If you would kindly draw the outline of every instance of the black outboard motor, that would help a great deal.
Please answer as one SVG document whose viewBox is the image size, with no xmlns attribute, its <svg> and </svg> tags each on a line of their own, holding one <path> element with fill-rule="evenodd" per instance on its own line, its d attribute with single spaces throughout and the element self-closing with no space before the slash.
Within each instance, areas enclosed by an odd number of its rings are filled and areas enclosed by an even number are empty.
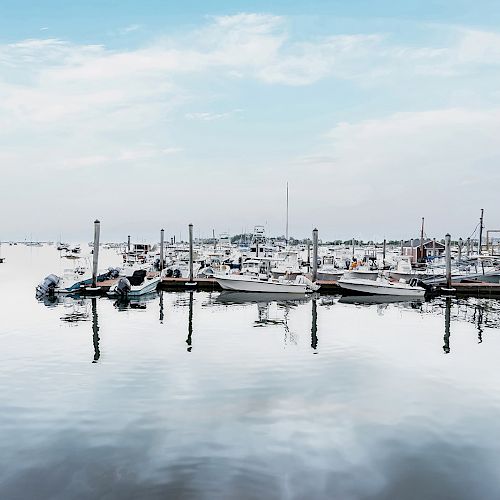
<svg viewBox="0 0 500 500">
<path fill-rule="evenodd" d="M 146 270 L 137 270 L 135 271 L 134 271 L 132 276 L 129 278 L 129 282 L 131 286 L 138 286 L 142 284 L 146 276 L 147 272 Z"/>
<path fill-rule="evenodd" d="M 170 268 L 166 270 L 166 277 L 170 277 L 169 278 L 173 276 L 173 270 Z"/>
<path fill-rule="evenodd" d="M 116 286 L 116 290 L 120 296 L 126 296 L 130 290 L 131 289 L 131 285 L 129 280 L 125 277 L 121 277 L 118 282 Z"/>
<path fill-rule="evenodd" d="M 175 269 L 173 272 L 173 277 L 176 278 L 180 278 L 181 276 L 181 271 L 179 269 Z"/>
<path fill-rule="evenodd" d="M 50 274 L 45 278 L 43 282 L 38 285 L 36 289 L 36 296 L 41 297 L 45 295 L 49 295 L 54 293 L 54 289 L 59 284 L 60 278 L 54 274 Z"/>
</svg>

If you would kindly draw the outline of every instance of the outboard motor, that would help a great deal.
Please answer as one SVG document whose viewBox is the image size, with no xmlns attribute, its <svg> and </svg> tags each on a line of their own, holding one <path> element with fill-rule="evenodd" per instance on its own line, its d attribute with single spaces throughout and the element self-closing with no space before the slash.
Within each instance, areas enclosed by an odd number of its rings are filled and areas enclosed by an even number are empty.
<svg viewBox="0 0 500 500">
<path fill-rule="evenodd" d="M 416 286 L 419 286 L 425 289 L 426 291 L 427 292 L 432 293 L 435 289 L 435 287 L 433 285 L 426 283 L 423 281 L 419 279 L 413 278 L 416 279 Z"/>
<path fill-rule="evenodd" d="M 142 284 L 147 274 L 147 272 L 148 271 L 140 269 L 142 270 L 138 270 L 134 271 L 132 276 L 128 280 L 130 285 L 134 286 L 138 286 Z"/>
<path fill-rule="evenodd" d="M 181 271 L 179 269 L 175 269 L 173 272 L 173 277 L 176 278 L 180 278 L 181 276 Z"/>
<path fill-rule="evenodd" d="M 49 274 L 44 280 L 44 281 L 39 284 L 36 289 L 36 296 L 41 297 L 45 295 L 49 295 L 54 293 L 54 289 L 59 284 L 60 278 L 53 274 Z"/>
<path fill-rule="evenodd" d="M 118 277 L 120 272 L 120 269 L 118 268 L 109 267 L 108 270 L 108 274 L 109 278 L 113 279 Z"/>
<path fill-rule="evenodd" d="M 116 286 L 116 290 L 120 296 L 126 296 L 130 290 L 131 289 L 131 285 L 129 281 L 126 277 L 121 277 L 118 282 Z"/>
<path fill-rule="evenodd" d="M 170 278 L 171 277 L 173 276 L 173 270 L 170 268 L 166 270 L 165 276 Z"/>
</svg>

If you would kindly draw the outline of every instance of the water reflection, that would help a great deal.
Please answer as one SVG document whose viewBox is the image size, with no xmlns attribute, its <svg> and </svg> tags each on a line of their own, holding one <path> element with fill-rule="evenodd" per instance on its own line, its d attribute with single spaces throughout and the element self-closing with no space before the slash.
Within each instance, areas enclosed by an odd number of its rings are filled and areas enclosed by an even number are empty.
<svg viewBox="0 0 500 500">
<path fill-rule="evenodd" d="M 155 300 L 158 296 L 157 292 L 155 291 L 141 296 L 135 297 L 120 297 L 116 298 L 113 304 L 115 308 L 121 311 L 125 311 L 129 309 L 136 309 L 143 310 L 147 308 L 147 304 Z"/>
<path fill-rule="evenodd" d="M 163 291 L 160 292 L 159 303 L 159 319 L 160 323 L 163 323 L 164 315 L 163 293 Z"/>
<path fill-rule="evenodd" d="M 312 312 L 311 317 L 312 315 L 311 337 L 311 346 L 315 351 L 317 348 L 318 343 L 317 328 L 317 303 L 316 298 L 312 299 Z"/>
<path fill-rule="evenodd" d="M 443 349 L 446 354 L 450 353 L 450 333 L 451 311 L 451 297 L 446 297 L 445 302 L 446 300 L 445 311 L 445 327 L 444 344 Z"/>
<path fill-rule="evenodd" d="M 217 303 L 229 305 L 234 304 L 240 304 L 270 303 L 275 302 L 283 304 L 285 303 L 290 304 L 303 304 L 311 300 L 312 295 L 307 295 L 279 293 L 242 292 L 232 291 L 222 291 L 215 299 L 216 304 Z"/>
<path fill-rule="evenodd" d="M 361 296 L 330 296 L 306 295 L 297 297 L 284 294 L 275 294 L 232 292 L 203 294 L 202 307 L 248 307 L 256 309 L 256 317 L 252 323 L 254 327 L 260 328 L 272 326 L 282 326 L 284 333 L 284 343 L 297 344 L 297 332 L 291 331 L 289 319 L 292 311 L 311 301 L 310 322 L 311 348 L 316 351 L 319 343 L 317 322 L 318 318 L 318 305 L 329 309 L 337 304 L 350 305 L 357 307 L 375 307 L 379 315 L 386 314 L 394 308 L 409 310 L 417 314 L 444 315 L 444 352 L 450 353 L 450 327 L 452 321 L 464 321 L 472 324 L 476 327 L 478 343 L 484 343 L 486 329 L 500 328 L 500 301 L 491 299 L 466 299 L 451 297 L 436 298 L 426 302 L 393 297 Z M 132 299 L 104 300 L 103 304 L 111 303 L 117 311 L 145 310 L 149 304 L 156 304 L 158 311 L 157 321 L 162 324 L 166 321 L 165 309 L 169 307 L 188 306 L 188 335 L 186 339 L 188 353 L 192 351 L 193 343 L 194 291 L 178 293 L 156 292 Z M 64 312 L 60 317 L 62 322 L 72 325 L 92 320 L 93 333 L 98 344 L 99 335 L 93 330 L 98 329 L 97 320 L 97 299 L 73 295 L 56 295 L 39 298 L 38 302 L 49 308 L 61 307 Z M 100 358 L 97 344 L 96 355 L 96 361 Z"/>
<path fill-rule="evenodd" d="M 422 313 L 435 315 L 440 314 L 445 314 L 445 346 L 448 350 L 444 352 L 449 352 L 449 329 L 451 321 L 458 321 L 467 322 L 473 324 L 477 331 L 478 344 L 483 343 L 485 328 L 492 329 L 496 329 L 500 328 L 500 301 L 493 299 L 477 299 L 471 298 L 465 299 L 459 298 L 447 297 L 445 298 L 438 298 L 425 303 L 422 308 Z"/>
<path fill-rule="evenodd" d="M 189 303 L 188 324 L 188 336 L 186 340 L 187 345 L 188 343 L 187 351 L 190 352 L 192 351 L 192 345 L 193 323 L 193 296 L 194 292 L 190 290 L 189 295 Z"/>
<path fill-rule="evenodd" d="M 473 320 L 476 325 L 477 325 L 478 335 L 478 343 L 482 343 L 483 325 L 483 314 L 484 310 L 482 306 L 478 304 L 475 308 Z M 477 317 L 477 322 L 476 319 L 476 315 Z"/>
<path fill-rule="evenodd" d="M 98 321 L 97 304 L 97 300 L 96 296 L 91 298 L 92 306 L 92 325 L 93 337 L 94 357 L 92 363 L 97 363 L 100 357 L 99 342 L 99 328 Z"/>
<path fill-rule="evenodd" d="M 416 308 L 422 304 L 423 300 L 410 297 L 393 296 L 383 295 L 347 295 L 340 297 L 339 302 L 345 304 L 366 305 L 383 304 L 383 305 L 396 303 L 413 308 Z"/>
</svg>

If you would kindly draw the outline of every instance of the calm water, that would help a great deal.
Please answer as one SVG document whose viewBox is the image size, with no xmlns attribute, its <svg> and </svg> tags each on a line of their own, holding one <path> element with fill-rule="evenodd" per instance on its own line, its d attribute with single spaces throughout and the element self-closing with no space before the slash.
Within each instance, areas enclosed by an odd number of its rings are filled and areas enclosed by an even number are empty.
<svg viewBox="0 0 500 500">
<path fill-rule="evenodd" d="M 499 302 L 442 300 L 427 303 L 356 304 L 325 296 L 300 302 L 246 302 L 240 296 L 211 293 L 162 293 L 140 303 L 118 304 L 108 298 L 36 302 L 33 288 L 46 274 L 59 270 L 60 260 L 55 248 L 3 247 L 6 263 L 0 265 L 0 336 L 2 349 L 0 369 L 0 499 L 117 499 L 142 498 L 265 499 L 500 499 L 500 353 Z M 102 259 L 110 264 L 117 256 L 109 250 Z"/>
</svg>

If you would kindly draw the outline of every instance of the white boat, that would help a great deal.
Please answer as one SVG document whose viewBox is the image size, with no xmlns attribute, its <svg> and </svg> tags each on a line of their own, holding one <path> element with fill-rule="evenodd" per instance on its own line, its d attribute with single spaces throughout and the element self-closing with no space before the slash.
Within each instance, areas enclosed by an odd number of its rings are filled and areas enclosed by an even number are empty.
<svg viewBox="0 0 500 500">
<path fill-rule="evenodd" d="M 135 271 L 133 275 L 129 277 L 122 276 L 114 285 L 112 285 L 107 293 L 108 296 L 115 297 L 135 297 L 144 295 L 155 291 L 161 279 L 161 275 L 158 273 L 148 273 L 144 270 L 138 270 L 140 271 Z"/>
<path fill-rule="evenodd" d="M 410 257 L 401 257 L 398 262 L 395 270 L 389 271 L 390 277 L 398 281 L 401 279 L 409 280 L 415 277 L 415 272 L 412 268 L 411 261 Z"/>
<path fill-rule="evenodd" d="M 92 273 L 84 266 L 78 266 L 72 269 L 65 269 L 61 277 L 54 274 L 49 275 L 37 286 L 36 290 L 37 296 L 57 294 L 74 294 L 91 285 L 92 283 Z M 99 282 L 109 278 L 109 271 L 99 273 L 96 280 Z"/>
<path fill-rule="evenodd" d="M 413 280 L 409 283 L 402 281 L 395 282 L 382 278 L 375 280 L 368 279 L 343 277 L 338 282 L 338 284 L 342 289 L 361 294 L 385 295 L 407 297 L 424 297 L 426 290 L 422 287 L 417 285 L 417 280 Z"/>
<path fill-rule="evenodd" d="M 359 279 L 373 281 L 377 280 L 379 274 L 379 270 L 371 270 L 367 268 L 361 267 L 344 271 L 343 277 L 347 279 Z"/>
<path fill-rule="evenodd" d="M 215 278 L 219 284 L 224 290 L 228 290 L 248 292 L 273 293 L 280 293 L 303 294 L 309 292 L 318 290 L 319 287 L 303 276 L 300 276 L 294 281 L 267 279 L 256 277 L 238 275 L 234 275 L 216 276 Z"/>
<path fill-rule="evenodd" d="M 329 266 L 323 266 L 317 270 L 317 279 L 324 281 L 337 281 L 343 276 L 345 271 L 336 267 L 327 265 Z"/>
</svg>

